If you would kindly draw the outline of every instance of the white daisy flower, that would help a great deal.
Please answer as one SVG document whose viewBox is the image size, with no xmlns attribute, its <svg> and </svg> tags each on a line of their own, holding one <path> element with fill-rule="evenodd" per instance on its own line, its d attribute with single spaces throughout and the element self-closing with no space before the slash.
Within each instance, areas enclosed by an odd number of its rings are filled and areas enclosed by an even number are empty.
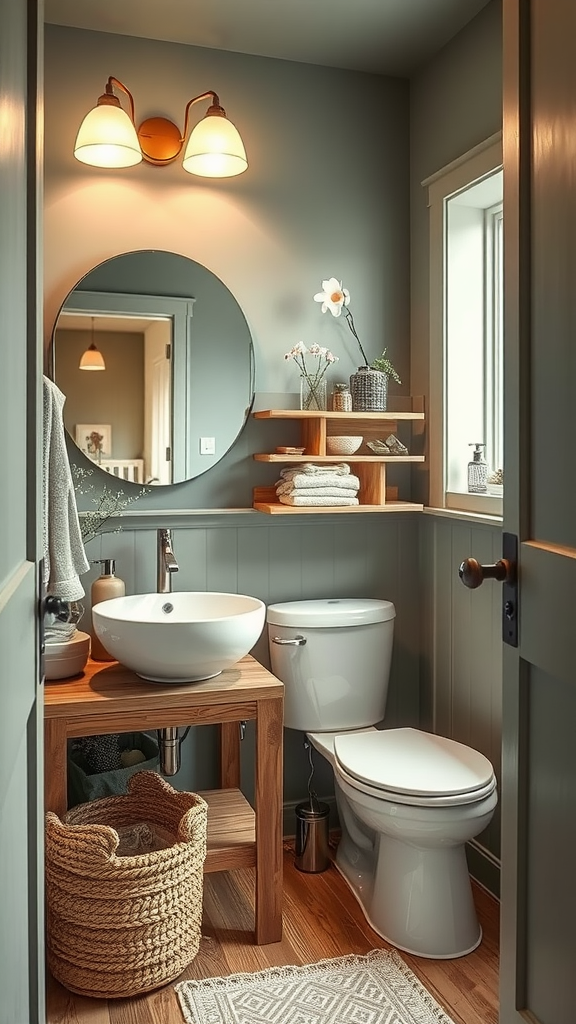
<svg viewBox="0 0 576 1024">
<path fill-rule="evenodd" d="M 322 312 L 324 313 L 329 310 L 333 316 L 338 317 L 341 315 L 342 307 L 348 305 L 350 301 L 350 294 L 348 290 L 342 286 L 342 282 L 338 282 L 337 278 L 331 278 L 322 282 L 322 291 L 314 295 L 314 301 L 322 302 Z"/>
</svg>

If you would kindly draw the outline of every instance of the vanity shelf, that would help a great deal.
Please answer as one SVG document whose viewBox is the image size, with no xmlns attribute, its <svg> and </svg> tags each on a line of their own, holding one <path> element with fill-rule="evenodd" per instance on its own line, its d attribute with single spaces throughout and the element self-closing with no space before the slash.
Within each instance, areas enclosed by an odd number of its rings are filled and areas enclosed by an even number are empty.
<svg viewBox="0 0 576 1024">
<path fill-rule="evenodd" d="M 281 940 L 282 925 L 283 684 L 249 655 L 213 679 L 186 684 L 147 683 L 117 662 L 102 663 L 89 660 L 83 675 L 46 684 L 44 704 L 45 734 L 45 808 L 61 816 L 67 809 L 67 740 L 72 737 L 179 726 L 217 724 L 220 728 L 220 789 L 199 793 L 208 803 L 208 845 L 204 872 L 227 870 L 255 866 L 255 943 L 266 944 Z M 255 720 L 255 797 L 253 809 L 240 791 L 240 722 Z"/>
<path fill-rule="evenodd" d="M 422 511 L 422 504 L 398 500 L 397 488 L 387 487 L 386 468 L 388 464 L 423 463 L 424 455 L 386 456 L 372 454 L 366 444 L 368 440 L 383 439 L 391 433 L 396 434 L 401 423 L 424 424 L 423 398 L 396 400 L 411 407 L 383 412 L 347 412 L 296 410 L 264 410 L 253 413 L 254 418 L 265 420 L 292 420 L 300 423 L 301 445 L 306 448 L 303 455 L 260 453 L 253 456 L 256 461 L 296 465 L 312 461 L 317 464 L 348 463 L 360 481 L 359 506 L 299 507 L 285 505 L 278 501 L 274 487 L 254 487 L 253 505 L 256 510 L 270 514 L 346 514 L 353 513 Z M 326 454 L 326 438 L 335 435 L 362 435 L 364 440 L 358 452 L 350 456 Z"/>
</svg>

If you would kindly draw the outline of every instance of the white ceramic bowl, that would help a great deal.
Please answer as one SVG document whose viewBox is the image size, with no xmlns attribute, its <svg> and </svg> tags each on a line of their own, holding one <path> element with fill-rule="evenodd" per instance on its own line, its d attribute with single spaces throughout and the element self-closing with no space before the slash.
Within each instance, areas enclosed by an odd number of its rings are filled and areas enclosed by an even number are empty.
<svg viewBox="0 0 576 1024">
<path fill-rule="evenodd" d="M 328 454 L 335 455 L 349 455 L 355 453 L 360 447 L 363 440 L 363 436 L 342 435 L 340 436 L 330 436 L 326 438 L 326 449 Z"/>
<path fill-rule="evenodd" d="M 78 630 L 70 640 L 56 643 L 46 643 L 45 647 L 44 660 L 45 679 L 48 681 L 69 678 L 83 672 L 89 656 L 91 639 L 89 634 Z"/>
<path fill-rule="evenodd" d="M 95 604 L 91 610 L 96 634 L 110 655 L 145 679 L 167 683 L 192 682 L 210 678 L 235 664 L 249 652 L 261 634 L 265 617 L 265 605 L 259 600 L 250 596 L 215 592 L 175 592 L 164 594 L 153 593 L 120 597 Z"/>
</svg>

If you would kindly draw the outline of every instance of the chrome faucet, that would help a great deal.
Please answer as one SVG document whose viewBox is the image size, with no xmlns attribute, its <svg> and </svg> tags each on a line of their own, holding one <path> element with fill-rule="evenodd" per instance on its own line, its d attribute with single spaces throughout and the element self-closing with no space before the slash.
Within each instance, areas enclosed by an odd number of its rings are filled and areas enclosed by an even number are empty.
<svg viewBox="0 0 576 1024">
<path fill-rule="evenodd" d="M 161 594 L 170 593 L 172 588 L 172 574 L 178 571 L 179 567 L 173 552 L 171 531 L 167 529 L 157 529 L 157 592 Z M 162 774 L 171 776 L 177 773 L 180 767 L 180 741 L 177 727 L 169 727 L 157 730 L 160 758 L 160 769 Z"/>
<path fill-rule="evenodd" d="M 171 531 L 167 529 L 157 529 L 157 593 L 170 593 L 172 589 L 172 574 L 179 570 L 178 563 L 173 553 L 172 544 Z"/>
</svg>

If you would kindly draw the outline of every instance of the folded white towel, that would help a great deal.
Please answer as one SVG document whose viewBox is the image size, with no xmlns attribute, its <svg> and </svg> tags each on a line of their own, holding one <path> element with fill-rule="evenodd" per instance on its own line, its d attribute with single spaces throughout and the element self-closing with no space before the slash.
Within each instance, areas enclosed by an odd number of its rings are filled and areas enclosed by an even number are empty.
<svg viewBox="0 0 576 1024">
<path fill-rule="evenodd" d="M 276 485 L 277 493 L 285 492 L 294 487 L 301 488 L 334 486 L 348 490 L 355 491 L 359 489 L 360 483 L 359 478 L 352 474 L 341 476 L 329 473 L 316 475 L 312 474 L 309 475 L 298 473 L 291 477 L 279 480 Z"/>
<path fill-rule="evenodd" d="M 285 495 L 299 495 L 320 496 L 325 495 L 337 497 L 346 497 L 348 498 L 357 496 L 357 488 L 348 488 L 333 486 L 323 486 L 319 484 L 315 487 L 306 487 L 304 488 L 294 487 L 288 484 L 277 486 L 276 493 L 278 497 Z"/>
<path fill-rule="evenodd" d="M 297 466 L 288 467 L 280 471 L 280 476 L 284 479 L 290 479 L 294 476 L 299 474 L 322 475 L 328 474 L 342 476 L 350 475 L 350 466 L 345 463 L 324 464 L 320 465 L 309 463 L 304 463 Z"/>
<path fill-rule="evenodd" d="M 358 505 L 359 501 L 357 497 L 349 497 L 341 496 L 337 497 L 328 495 L 311 495 L 307 493 L 298 492 L 300 493 L 284 494 L 278 496 L 281 503 L 293 506 L 316 506 L 320 507 L 335 506 L 333 507 Z"/>
</svg>

